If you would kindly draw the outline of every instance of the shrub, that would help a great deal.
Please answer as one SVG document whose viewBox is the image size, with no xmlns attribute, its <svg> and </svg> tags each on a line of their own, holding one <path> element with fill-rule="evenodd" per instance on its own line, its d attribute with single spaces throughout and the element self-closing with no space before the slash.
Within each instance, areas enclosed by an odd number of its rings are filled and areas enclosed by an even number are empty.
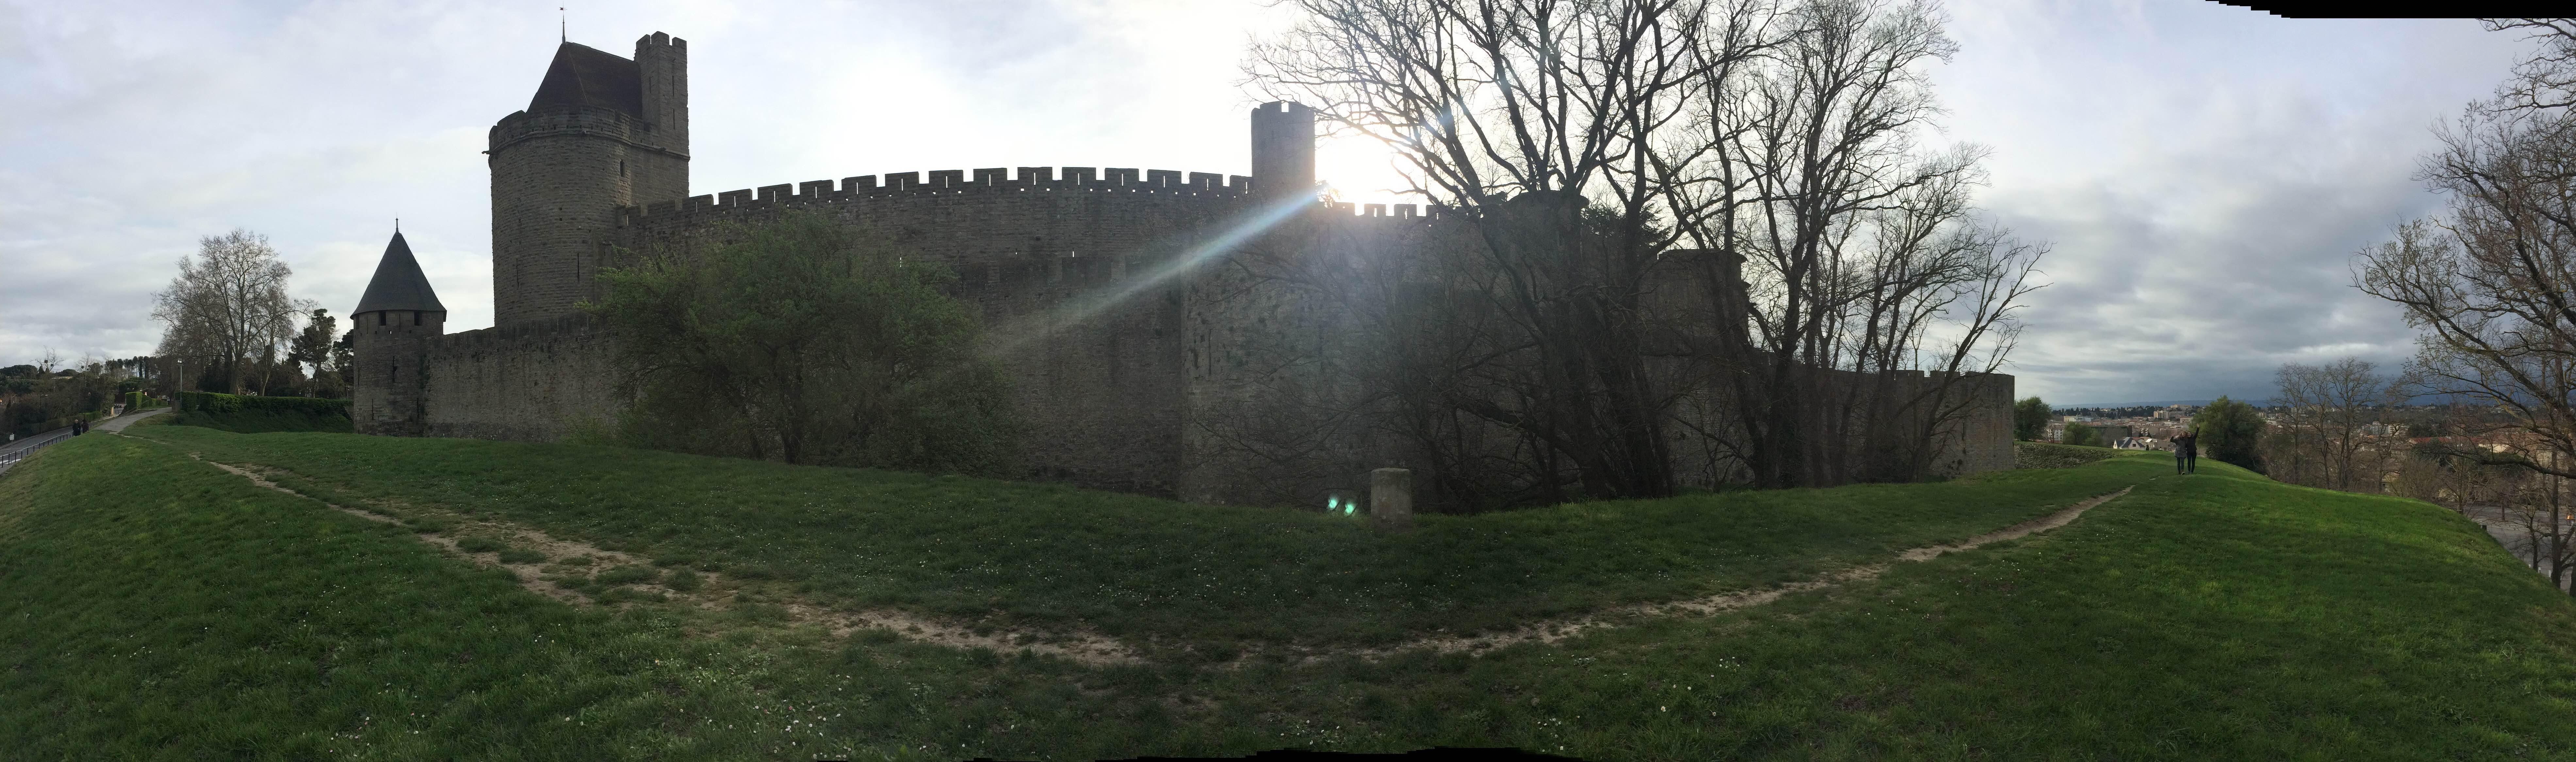
<svg viewBox="0 0 2576 762">
<path fill-rule="evenodd" d="M 299 397 L 248 396 L 204 392 L 183 392 L 179 394 L 181 416 L 174 422 L 242 433 L 289 431 L 353 432 L 349 400 Z"/>
<path fill-rule="evenodd" d="M 2047 427 L 2047 419 L 2053 414 L 2051 408 L 2040 397 L 2034 396 L 2016 402 L 2013 409 L 2014 427 L 2014 439 L 2024 441 L 2036 441 L 2044 435 Z"/>
<path fill-rule="evenodd" d="M 2261 473 L 2264 469 L 2260 456 L 2260 441 L 2267 425 L 2251 405 L 2223 396 L 2193 415 L 2190 429 L 2200 437 L 2199 446 L 2200 454 Z"/>
<path fill-rule="evenodd" d="M 956 276 L 936 259 L 917 255 L 884 231 L 851 228 L 820 214 L 796 213 L 760 225 L 727 227 L 702 251 L 640 255 L 632 266 L 602 270 L 603 299 L 584 307 L 613 327 L 619 364 L 632 373 L 637 403 L 622 416 L 619 438 L 627 443 L 691 453 L 781 459 L 786 462 L 996 475 L 1015 472 L 1018 428 L 1002 366 L 980 353 L 979 309 L 942 291 Z"/>
</svg>

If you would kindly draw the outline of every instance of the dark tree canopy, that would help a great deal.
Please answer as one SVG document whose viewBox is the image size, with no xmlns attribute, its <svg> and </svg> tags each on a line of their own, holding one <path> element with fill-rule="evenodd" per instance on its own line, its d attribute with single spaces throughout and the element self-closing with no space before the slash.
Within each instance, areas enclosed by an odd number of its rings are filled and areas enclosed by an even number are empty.
<svg viewBox="0 0 2576 762">
<path fill-rule="evenodd" d="M 2222 396 L 2197 412 L 2191 420 L 2191 430 L 2200 437 L 2197 447 L 2202 455 L 2260 472 L 2264 469 L 2259 450 L 2266 424 L 2257 411 L 2249 404 Z"/>
<path fill-rule="evenodd" d="M 2049 405 L 2039 397 L 2033 396 L 2020 400 L 2015 404 L 2013 413 L 2014 419 L 2015 439 L 2025 441 L 2037 441 L 2046 435 L 2047 423 L 2053 412 Z"/>
<path fill-rule="evenodd" d="M 1014 426 L 1005 378 L 976 348 L 980 329 L 973 309 L 939 290 L 954 277 L 938 263 L 908 256 L 881 236 L 813 214 L 795 213 L 766 224 L 725 228 L 699 248 L 652 252 L 632 267 L 603 271 L 604 299 L 587 307 L 609 322 L 636 402 L 618 432 L 630 443 L 676 450 L 810 463 L 985 474 L 1007 474 L 1015 463 Z"/>
</svg>

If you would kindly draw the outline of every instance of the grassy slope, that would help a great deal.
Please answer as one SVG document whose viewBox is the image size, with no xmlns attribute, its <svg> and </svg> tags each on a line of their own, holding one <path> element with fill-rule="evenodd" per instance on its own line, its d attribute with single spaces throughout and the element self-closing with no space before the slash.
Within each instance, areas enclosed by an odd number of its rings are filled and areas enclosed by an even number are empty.
<svg viewBox="0 0 2576 762">
<path fill-rule="evenodd" d="M 692 612 L 634 610 L 621 614 L 574 610 L 525 591 L 500 574 L 446 558 L 404 532 L 258 487 L 154 443 L 93 435 L 56 446 L 0 478 L 0 676 L 0 755 L 13 759 L 799 759 L 814 751 L 874 759 L 957 759 L 981 754 L 1028 755 L 1054 750 L 1085 758 L 1149 744 L 1240 747 L 1258 742 L 1249 728 L 1176 728 L 1128 672 L 1091 676 L 1092 694 L 1061 665 L 867 639 L 846 642 L 748 627 L 716 642 L 680 635 Z"/>
<path fill-rule="evenodd" d="M 1356 750 L 1505 744 L 1596 758 L 2380 758 L 2574 756 L 2576 608 L 2458 517 L 2417 502 L 2284 487 L 2215 463 L 2193 478 L 2158 477 L 2054 533 L 1898 568 L 1877 580 L 1718 617 L 1668 620 L 1485 657 L 1408 655 L 1377 663 L 1092 669 L 871 641 L 839 642 L 745 628 L 717 641 L 683 640 L 665 618 L 689 612 L 575 613 L 383 530 L 128 439 L 84 436 L 0 478 L 0 612 L 26 612 L 0 621 L 0 743 L 42 759 L 101 743 L 118 754 L 375 749 L 394 757 L 490 756 L 495 749 L 525 757 L 790 755 L 785 738 L 874 752 L 1067 758 L 1170 753 L 1232 753 L 1309 743 Z M 2150 454 L 2070 470 L 2170 467 Z"/>
<path fill-rule="evenodd" d="M 1607 634 L 1564 654 L 1530 650 L 1433 682 L 1407 681 L 1403 694 L 1469 697 L 1457 710 L 1524 746 L 1585 748 L 1606 757 L 1718 758 L 1724 755 L 1931 758 L 2415 759 L 2448 756 L 2576 757 L 2576 729 L 2564 721 L 2576 700 L 2576 605 L 2505 555 L 2470 522 L 2421 502 L 2283 486 L 2223 464 L 2204 463 L 2201 475 L 2158 478 L 2057 533 L 1900 568 L 1880 580 L 1731 617 L 1668 621 Z M 1444 738 L 1478 737 L 1479 730 L 1455 726 Z"/>
<path fill-rule="evenodd" d="M 291 487 L 336 499 L 397 501 L 496 516 L 618 548 L 798 579 L 814 594 L 862 605 L 893 605 L 969 618 L 994 614 L 1041 624 L 1086 623 L 1114 636 L 1221 644 L 1229 642 L 1383 643 L 1445 627 L 1452 633 L 1510 626 L 1526 619 L 1766 585 L 1889 557 L 1901 549 L 1968 538 L 2152 476 L 2154 465 L 2123 462 L 2092 468 L 1999 473 L 1957 483 L 1698 495 L 1665 500 L 1575 505 L 1470 517 L 1426 516 L 1414 532 L 1384 537 L 1347 518 L 1283 509 L 1202 506 L 1046 485 L 698 457 L 627 449 L 464 440 L 302 435 L 235 436 L 194 428 L 137 429 L 224 462 L 255 462 L 295 472 Z"/>
</svg>

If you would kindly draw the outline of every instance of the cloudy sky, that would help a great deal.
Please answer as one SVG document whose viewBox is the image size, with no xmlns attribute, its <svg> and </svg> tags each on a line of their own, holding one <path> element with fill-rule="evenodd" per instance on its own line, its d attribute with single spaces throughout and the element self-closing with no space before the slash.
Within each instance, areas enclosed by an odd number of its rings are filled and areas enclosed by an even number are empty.
<svg viewBox="0 0 2576 762">
<path fill-rule="evenodd" d="M 1981 0 L 1950 5 L 1960 55 L 1933 70 L 1949 113 L 1938 138 L 1992 148 L 1983 208 L 2025 237 L 2054 244 L 2013 368 L 2021 392 L 2067 403 L 2266 396 L 2274 367 L 2355 355 L 2393 365 L 2407 355 L 2410 334 L 2394 312 L 2349 288 L 2350 254 L 2441 203 L 2411 177 L 2436 125 L 2495 87 L 2527 44 L 2468 21 L 2286 20 L 2208 2 Z M 343 314 L 355 303 L 394 223 L 401 223 L 459 331 L 491 324 L 485 129 L 529 100 L 557 42 L 558 4 L 377 2 L 271 3 L 140 2 L 99 5 L 0 0 L 0 357 L 0 366 L 32 361 L 49 350 L 64 358 L 145 355 L 160 335 L 148 305 L 200 237 L 240 227 L 266 234 L 295 270 L 295 291 Z M 1002 166 L 1108 166 L 1249 174 L 1239 62 L 1247 40 L 1287 24 L 1285 10 L 1235 0 L 750 4 L 582 2 L 569 10 L 570 39 L 621 55 L 653 30 L 690 39 L 694 193 L 884 172 Z M 1325 145 L 1319 174 L 1358 197 L 1383 184 L 1383 160 L 1363 145 Z"/>
</svg>

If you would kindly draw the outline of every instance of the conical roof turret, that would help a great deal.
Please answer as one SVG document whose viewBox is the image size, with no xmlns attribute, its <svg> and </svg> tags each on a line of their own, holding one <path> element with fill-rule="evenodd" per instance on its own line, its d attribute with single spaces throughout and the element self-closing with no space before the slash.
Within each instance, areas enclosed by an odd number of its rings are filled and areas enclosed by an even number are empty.
<svg viewBox="0 0 2576 762">
<path fill-rule="evenodd" d="M 402 235 L 397 230 L 390 241 L 370 282 L 352 315 L 375 311 L 396 310 L 445 311 L 443 304 L 439 301 Z"/>
</svg>

